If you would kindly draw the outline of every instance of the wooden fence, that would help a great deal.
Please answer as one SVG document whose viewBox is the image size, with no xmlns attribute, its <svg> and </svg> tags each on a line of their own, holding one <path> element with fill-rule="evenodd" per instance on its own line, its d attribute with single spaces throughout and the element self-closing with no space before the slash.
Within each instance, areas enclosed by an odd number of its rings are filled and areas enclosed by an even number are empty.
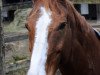
<svg viewBox="0 0 100 75">
<path fill-rule="evenodd" d="M 8 36 L 8 34 L 6 35 L 7 34 L 3 34 L 3 28 L 1 20 L 1 10 L 0 13 L 0 75 L 5 75 L 10 72 L 13 71 L 15 71 L 22 68 L 28 68 L 29 67 L 29 63 L 30 61 L 26 59 L 27 60 L 22 60 L 14 63 L 6 64 L 5 63 L 4 59 L 5 61 L 4 57 L 5 59 L 5 54 L 4 43 L 15 42 L 13 41 L 17 41 L 21 40 L 19 41 L 26 39 L 28 39 L 28 35 L 26 34 L 20 34 L 19 36 L 19 34 Z M 26 8 L 32 7 L 32 3 L 30 2 L 24 2 L 24 3 L 10 4 L 4 5 L 3 3 L 2 9 L 5 8 L 14 9 L 15 10 L 19 8 L 21 9 Z M 14 75 L 13 73 L 12 75 Z"/>
<path fill-rule="evenodd" d="M 5 66 L 4 60 L 5 56 L 4 45 L 4 40 L 3 31 L 3 27 L 1 21 L 1 6 L 0 8 L 0 75 L 5 75 L 5 69 L 4 64 Z"/>
</svg>

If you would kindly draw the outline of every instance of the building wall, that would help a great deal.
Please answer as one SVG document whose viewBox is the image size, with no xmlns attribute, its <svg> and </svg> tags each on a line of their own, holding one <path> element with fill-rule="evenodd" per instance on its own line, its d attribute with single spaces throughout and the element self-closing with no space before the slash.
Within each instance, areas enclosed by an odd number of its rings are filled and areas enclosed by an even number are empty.
<svg viewBox="0 0 100 75">
<path fill-rule="evenodd" d="M 97 19 L 100 20 L 100 4 L 98 4 L 96 5 L 97 9 Z"/>
<path fill-rule="evenodd" d="M 15 4 L 22 2 L 27 2 L 32 0 L 3 0 L 3 5 L 12 4 L 14 3 Z"/>
<path fill-rule="evenodd" d="M 98 7 L 98 4 L 82 4 L 84 5 L 80 4 L 75 4 L 75 8 L 78 10 L 81 15 L 85 16 L 86 19 L 92 20 L 96 20 L 100 18 L 100 4 Z"/>
<path fill-rule="evenodd" d="M 0 6 L 2 6 L 2 0 L 0 0 Z"/>
</svg>

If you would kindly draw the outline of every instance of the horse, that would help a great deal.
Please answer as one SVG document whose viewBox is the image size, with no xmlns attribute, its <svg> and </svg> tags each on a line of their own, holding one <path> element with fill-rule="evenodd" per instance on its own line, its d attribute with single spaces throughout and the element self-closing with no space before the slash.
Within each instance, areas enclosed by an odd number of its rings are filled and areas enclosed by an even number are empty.
<svg viewBox="0 0 100 75">
<path fill-rule="evenodd" d="M 56 71 L 59 69 L 62 75 L 100 75 L 100 34 L 92 28 L 92 27 L 86 20 L 83 16 L 82 17 L 75 8 L 72 2 L 67 0 L 33 0 L 34 3 L 33 8 L 30 13 L 27 19 L 27 24 L 25 25 L 28 30 L 29 42 L 29 49 L 31 53 L 31 57 L 30 66 L 27 75 L 55 75 Z"/>
</svg>

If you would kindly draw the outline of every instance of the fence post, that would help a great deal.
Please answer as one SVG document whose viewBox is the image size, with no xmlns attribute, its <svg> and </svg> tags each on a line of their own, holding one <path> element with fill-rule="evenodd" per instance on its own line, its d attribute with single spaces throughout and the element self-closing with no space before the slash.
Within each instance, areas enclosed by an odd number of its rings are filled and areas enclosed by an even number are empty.
<svg viewBox="0 0 100 75">
<path fill-rule="evenodd" d="M 5 63 L 4 64 L 5 53 L 4 46 L 4 42 L 3 29 L 1 18 L 1 5 L 0 8 L 0 75 L 5 75 L 5 69 L 4 65 Z"/>
</svg>

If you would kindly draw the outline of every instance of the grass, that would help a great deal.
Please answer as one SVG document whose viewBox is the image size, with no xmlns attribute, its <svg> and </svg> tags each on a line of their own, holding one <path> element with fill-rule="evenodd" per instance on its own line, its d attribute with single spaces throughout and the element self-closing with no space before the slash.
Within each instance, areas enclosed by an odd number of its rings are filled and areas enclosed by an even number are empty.
<svg viewBox="0 0 100 75">
<path fill-rule="evenodd" d="M 14 20 L 11 22 L 6 24 L 5 22 L 4 24 L 4 32 L 22 32 L 23 30 L 23 28 L 25 28 L 25 25 L 27 18 L 28 15 L 31 10 L 31 8 L 27 8 L 25 9 L 20 9 L 16 10 L 14 14 L 15 16 L 14 15 Z M 25 30 L 26 29 L 24 29 L 24 30 Z"/>
<path fill-rule="evenodd" d="M 13 58 L 15 62 L 21 60 L 23 60 L 27 58 L 26 56 L 13 56 Z"/>
<path fill-rule="evenodd" d="M 21 68 L 23 69 L 19 69 L 15 71 L 11 71 L 8 73 L 5 74 L 8 75 L 26 75 L 27 71 L 27 68 Z"/>
</svg>

